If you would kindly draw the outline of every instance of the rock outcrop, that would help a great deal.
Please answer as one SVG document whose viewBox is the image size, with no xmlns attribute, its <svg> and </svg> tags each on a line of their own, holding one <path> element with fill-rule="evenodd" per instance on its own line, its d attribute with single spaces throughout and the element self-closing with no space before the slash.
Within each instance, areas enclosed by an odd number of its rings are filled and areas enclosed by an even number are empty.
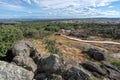
<svg viewBox="0 0 120 80">
<path fill-rule="evenodd" d="M 20 41 L 18 42 L 9 49 L 7 53 L 6 60 L 7 61 L 11 63 L 15 64 L 29 70 L 34 72 L 37 68 L 37 65 L 36 65 L 38 61 L 41 57 L 41 56 L 35 48 L 33 44 L 31 42 L 27 41 Z"/>
<path fill-rule="evenodd" d="M 64 73 L 63 77 L 64 77 L 65 80 L 87 80 L 89 77 L 89 75 L 81 69 L 78 67 L 72 67 L 65 72 Z"/>
<path fill-rule="evenodd" d="M 38 80 L 64 80 L 61 75 L 54 74 L 42 73 L 37 75 L 36 75 L 35 79 Z"/>
<path fill-rule="evenodd" d="M 89 71 L 95 76 L 101 78 L 99 77 L 104 76 L 108 73 L 107 72 L 104 68 L 100 67 L 100 65 L 99 64 L 95 64 L 94 62 L 89 61 L 85 61 L 81 63 L 82 67 L 83 67 L 87 70 Z"/>
<path fill-rule="evenodd" d="M 77 61 L 71 60 L 66 61 L 61 57 L 63 56 L 59 56 L 56 54 L 52 54 L 48 56 L 44 57 L 39 53 L 37 51 L 34 46 L 30 42 L 26 41 L 20 41 L 14 45 L 8 50 L 7 55 L 4 59 L 6 62 L 0 61 L 0 80 L 87 80 L 87 79 L 89 80 L 90 77 L 94 77 L 99 80 L 104 80 L 105 77 L 108 80 L 119 80 L 120 78 L 120 70 L 116 67 L 108 63 L 104 54 L 104 50 L 101 49 L 91 48 L 90 47 L 84 50 L 85 53 L 90 57 L 94 59 L 95 60 L 91 61 L 86 60 L 79 63 Z"/>
<path fill-rule="evenodd" d="M 103 52 L 100 50 L 96 48 L 95 50 L 95 48 L 91 48 L 86 51 L 85 52 L 87 55 L 95 60 L 99 61 L 103 61 L 107 59 L 106 58 L 104 52 Z"/>
<path fill-rule="evenodd" d="M 24 69 L 20 67 L 6 62 L 2 61 L 0 61 L 0 80 L 33 80 L 34 75 L 35 74 L 30 71 Z"/>
<path fill-rule="evenodd" d="M 61 74 L 63 71 L 64 73 L 65 67 L 66 69 L 65 63 L 62 57 L 57 56 L 59 55 L 53 54 L 49 56 L 41 59 L 40 60 L 38 64 L 38 68 L 37 71 L 40 72 L 54 73 Z"/>
<path fill-rule="evenodd" d="M 94 75 L 96 77 L 101 79 L 102 80 L 104 79 L 102 78 L 108 78 L 110 80 L 119 80 L 120 78 L 120 70 L 116 67 L 112 65 L 105 61 L 104 61 L 101 63 L 97 63 L 89 61 L 84 61 L 86 62 L 83 62 L 79 65 L 82 65 L 84 69 L 88 70 L 88 71 Z"/>
</svg>

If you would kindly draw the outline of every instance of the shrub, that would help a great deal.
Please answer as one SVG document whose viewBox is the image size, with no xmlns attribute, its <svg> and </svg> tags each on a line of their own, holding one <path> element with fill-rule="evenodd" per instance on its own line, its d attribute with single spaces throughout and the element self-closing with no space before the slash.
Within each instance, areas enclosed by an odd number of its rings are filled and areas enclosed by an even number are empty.
<svg viewBox="0 0 120 80">
<path fill-rule="evenodd" d="M 120 70 L 120 62 L 111 62 L 111 64 L 119 68 Z"/>
<path fill-rule="evenodd" d="M 46 38 L 42 41 L 46 44 L 46 47 L 49 51 L 50 52 L 53 54 L 56 54 L 61 55 L 61 53 L 59 49 L 57 48 L 55 44 L 56 44 L 56 41 L 51 39 Z"/>
<path fill-rule="evenodd" d="M 31 38 L 38 38 L 39 36 L 39 31 L 35 29 L 27 28 L 25 32 L 24 33 L 24 37 Z"/>
<path fill-rule="evenodd" d="M 22 31 L 19 29 L 18 29 L 15 27 L 8 25 L 4 25 L 0 27 L 0 57 L 3 56 L 5 56 L 6 53 L 8 48 L 15 42 L 18 40 L 22 39 L 23 37 Z"/>
<path fill-rule="evenodd" d="M 47 31 L 57 32 L 61 29 L 59 27 L 55 26 L 49 26 L 44 29 Z"/>
</svg>

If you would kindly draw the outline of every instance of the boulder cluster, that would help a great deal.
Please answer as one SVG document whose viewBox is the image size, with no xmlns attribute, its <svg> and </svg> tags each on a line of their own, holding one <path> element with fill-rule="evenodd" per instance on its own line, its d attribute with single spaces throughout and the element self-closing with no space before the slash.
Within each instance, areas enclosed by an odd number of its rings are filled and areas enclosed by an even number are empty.
<svg viewBox="0 0 120 80">
<path fill-rule="evenodd" d="M 56 54 L 52 54 L 48 56 L 43 56 L 37 51 L 32 43 L 28 41 L 20 41 L 13 45 L 7 52 L 6 57 L 0 59 L 4 61 L 0 61 L 0 80 L 91 80 L 91 78 L 95 78 L 97 80 L 120 80 L 120 69 L 110 64 L 106 61 L 106 58 L 103 53 L 99 51 L 96 49 L 90 49 L 87 51 L 86 52 L 88 55 L 89 56 L 95 60 L 97 60 L 98 61 L 94 62 L 86 60 L 80 63 L 79 63 L 76 61 L 75 60 L 76 65 L 73 64 L 75 63 L 70 63 L 66 61 L 61 57 L 63 56 L 59 56 Z"/>
</svg>

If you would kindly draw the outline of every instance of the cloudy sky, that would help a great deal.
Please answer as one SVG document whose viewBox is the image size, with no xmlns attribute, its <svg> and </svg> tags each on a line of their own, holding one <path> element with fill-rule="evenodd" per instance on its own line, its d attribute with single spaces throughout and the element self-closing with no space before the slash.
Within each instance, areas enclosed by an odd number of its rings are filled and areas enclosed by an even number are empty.
<svg viewBox="0 0 120 80">
<path fill-rule="evenodd" d="M 119 17 L 120 19 L 120 0 L 0 0 L 0 18 L 89 18 L 94 17 L 92 18 L 98 17 L 117 18 Z"/>
</svg>

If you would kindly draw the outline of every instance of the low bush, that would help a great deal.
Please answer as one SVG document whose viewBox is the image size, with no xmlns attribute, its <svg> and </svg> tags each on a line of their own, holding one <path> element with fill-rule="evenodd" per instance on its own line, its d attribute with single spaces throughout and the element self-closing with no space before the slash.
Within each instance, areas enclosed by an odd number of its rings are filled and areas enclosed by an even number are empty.
<svg viewBox="0 0 120 80">
<path fill-rule="evenodd" d="M 51 54 L 56 54 L 61 55 L 61 54 L 60 50 L 56 47 L 56 41 L 51 39 L 46 38 L 42 41 L 46 44 L 46 47 L 49 51 Z"/>
<path fill-rule="evenodd" d="M 8 25 L 4 26 L 6 25 L 0 27 L 0 58 L 1 56 L 5 56 L 5 55 L 8 49 L 12 44 L 18 40 L 22 39 L 23 37 L 22 31 L 19 29 L 18 29 L 15 27 Z"/>
<path fill-rule="evenodd" d="M 120 62 L 111 62 L 111 64 L 119 68 L 120 70 Z"/>
</svg>

